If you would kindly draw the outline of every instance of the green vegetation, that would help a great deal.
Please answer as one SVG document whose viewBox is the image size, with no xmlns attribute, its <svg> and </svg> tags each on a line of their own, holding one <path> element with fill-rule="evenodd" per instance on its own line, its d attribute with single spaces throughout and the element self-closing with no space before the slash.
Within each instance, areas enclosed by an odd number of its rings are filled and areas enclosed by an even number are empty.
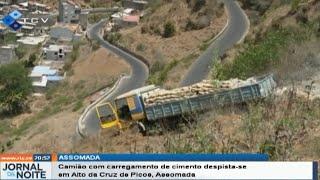
<svg viewBox="0 0 320 180">
<path fill-rule="evenodd" d="M 26 105 L 27 98 L 29 94 L 30 94 L 32 89 L 32 85 L 30 80 L 28 76 L 28 72 L 26 68 L 20 63 L 11 63 L 13 64 L 9 64 L 1 66 L 0 67 L 0 72 L 1 76 L 0 77 L 0 112 L 1 112 L 5 114 L 17 114 L 21 112 Z"/>
<path fill-rule="evenodd" d="M 13 33 L 12 32 L 8 33 L 4 35 L 0 35 L 0 44 L 4 45 L 11 44 L 15 44 L 17 39 L 16 34 L 17 33 Z"/>
<path fill-rule="evenodd" d="M 92 50 L 95 51 L 99 49 L 100 47 L 100 46 L 99 42 L 95 41 L 94 40 L 91 44 Z"/>
<path fill-rule="evenodd" d="M 164 24 L 164 32 L 162 36 L 165 38 L 169 38 L 174 36 L 176 32 L 176 30 L 175 25 L 171 22 L 170 21 Z"/>
<path fill-rule="evenodd" d="M 203 7 L 206 5 L 206 0 L 196 0 L 194 5 L 192 9 L 193 12 L 197 12 Z"/>
<path fill-rule="evenodd" d="M 292 0 L 291 5 L 291 10 L 294 11 L 298 10 L 300 2 L 302 1 L 300 0 Z"/>
<path fill-rule="evenodd" d="M 151 74 L 149 77 L 148 82 L 152 84 L 158 85 L 162 85 L 165 81 L 167 79 L 168 73 L 171 70 L 178 64 L 178 61 L 176 60 L 174 60 L 167 64 L 162 63 L 164 62 L 157 61 L 152 65 L 150 70 Z"/>
<path fill-rule="evenodd" d="M 143 43 L 139 43 L 136 48 L 136 50 L 142 52 L 146 50 L 147 48 Z"/>
<path fill-rule="evenodd" d="M 288 46 L 290 42 L 295 43 L 301 42 L 307 38 L 304 34 L 299 31 L 287 28 L 279 28 L 281 29 L 272 30 L 267 33 L 264 38 L 258 39 L 254 42 L 250 43 L 240 55 L 235 58 L 233 62 L 225 64 L 216 63 L 214 67 L 213 72 L 214 78 L 222 79 L 223 80 L 232 78 L 236 77 L 244 79 L 257 74 L 265 72 L 269 68 L 279 63 L 279 59 L 283 51 Z"/>
<path fill-rule="evenodd" d="M 74 112 L 78 111 L 79 110 L 83 107 L 83 100 L 78 100 L 74 106 L 72 110 Z"/>
<path fill-rule="evenodd" d="M 320 146 L 316 138 L 320 135 L 314 127 L 320 126 L 320 100 L 310 101 L 296 97 L 291 91 L 283 99 L 277 98 L 271 98 L 261 102 L 252 103 L 248 105 L 248 111 L 244 112 L 239 111 L 236 107 L 224 109 L 216 109 L 216 112 L 207 113 L 198 117 L 196 116 L 192 118 L 197 120 L 190 130 L 186 130 L 182 133 L 177 135 L 169 133 L 164 144 L 166 152 L 177 153 L 188 153 L 192 152 L 199 153 L 211 153 L 215 152 L 228 153 L 235 153 L 252 152 L 267 153 L 271 160 L 279 161 L 288 160 L 301 160 L 301 158 L 306 156 L 316 158 L 320 156 Z M 230 117 L 230 112 L 238 112 L 241 117 L 240 119 L 228 119 L 228 121 L 233 121 L 237 123 L 231 123 L 234 127 L 230 129 L 229 123 L 223 122 L 223 118 L 217 118 L 217 114 Z"/>
<path fill-rule="evenodd" d="M 120 33 L 116 32 L 112 32 L 110 33 L 106 33 L 104 36 L 104 40 L 105 40 L 113 44 L 117 44 L 121 39 L 122 37 Z"/>
<path fill-rule="evenodd" d="M 193 53 L 179 60 L 174 60 L 167 64 L 159 60 L 157 61 L 151 66 L 150 71 L 150 75 L 148 81 L 149 83 L 157 85 L 163 85 L 163 84 L 167 79 L 169 72 L 171 71 L 180 64 L 185 68 L 189 67 L 192 62 L 192 60 L 196 58 L 199 55 L 197 54 L 193 54 Z"/>
<path fill-rule="evenodd" d="M 25 67 L 30 68 L 30 67 L 34 67 L 37 60 L 37 56 L 36 53 L 32 53 L 29 57 L 29 59 L 25 61 Z"/>
<path fill-rule="evenodd" d="M 151 13 L 155 12 L 164 2 L 163 0 L 150 0 L 148 4 L 148 8 L 150 9 Z"/>
<path fill-rule="evenodd" d="M 15 50 L 15 53 L 19 60 L 20 59 L 21 59 L 27 54 L 28 50 L 27 46 L 25 45 L 20 44 Z"/>
<path fill-rule="evenodd" d="M 90 24 L 94 24 L 98 22 L 103 19 L 106 19 L 110 17 L 110 14 L 106 13 L 98 13 L 94 14 L 89 14 L 88 19 L 88 21 Z"/>
<path fill-rule="evenodd" d="M 216 151 L 213 142 L 215 138 L 213 133 L 209 133 L 199 128 L 194 131 L 192 138 L 187 138 L 179 136 L 177 137 L 168 137 L 165 144 L 166 152 L 171 153 L 215 153 Z"/>
</svg>

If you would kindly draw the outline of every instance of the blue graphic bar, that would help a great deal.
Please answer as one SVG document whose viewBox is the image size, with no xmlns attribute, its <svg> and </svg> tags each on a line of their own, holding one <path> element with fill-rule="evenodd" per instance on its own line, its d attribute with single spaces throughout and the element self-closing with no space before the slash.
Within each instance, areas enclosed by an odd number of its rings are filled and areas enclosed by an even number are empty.
<svg viewBox="0 0 320 180">
<path fill-rule="evenodd" d="M 313 180 L 318 180 L 318 162 L 314 161 L 313 164 Z"/>
<path fill-rule="evenodd" d="M 57 161 L 268 161 L 269 157 L 265 154 L 58 154 Z"/>
</svg>

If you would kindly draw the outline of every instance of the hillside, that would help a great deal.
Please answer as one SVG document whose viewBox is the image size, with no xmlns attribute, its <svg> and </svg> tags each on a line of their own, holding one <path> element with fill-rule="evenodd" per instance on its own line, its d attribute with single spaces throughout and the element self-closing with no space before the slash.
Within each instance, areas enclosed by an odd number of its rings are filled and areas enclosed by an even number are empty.
<svg viewBox="0 0 320 180">
<path fill-rule="evenodd" d="M 279 88 L 274 96 L 263 101 L 250 103 L 241 107 L 233 106 L 216 110 L 208 113 L 183 119 L 185 123 L 170 122 L 170 126 L 162 124 L 162 131 L 146 137 L 128 130 L 120 134 L 112 130 L 104 131 L 97 137 L 90 138 L 90 143 L 81 142 L 77 149 L 82 152 L 90 152 L 94 151 L 103 152 L 172 152 L 176 153 L 205 152 L 209 153 L 213 152 L 224 153 L 255 152 L 268 153 L 272 160 L 305 160 L 320 159 L 320 145 L 318 140 L 320 136 L 320 100 L 312 96 L 320 89 L 317 84 L 320 80 L 319 71 L 320 65 L 319 34 L 320 30 L 319 19 L 319 13 L 320 1 L 300 2 L 296 4 L 290 1 L 279 3 L 275 1 L 265 4 L 266 10 L 258 3 L 268 1 L 242 1 L 244 8 L 249 15 L 252 25 L 250 32 L 244 43 L 236 47 L 225 56 L 220 64 L 213 68 L 212 77 L 216 78 L 227 79 L 231 77 L 244 77 L 274 72 L 279 85 Z M 246 4 L 249 2 L 254 2 L 259 4 Z M 187 122 L 193 121 L 191 125 Z"/>
<path fill-rule="evenodd" d="M 199 1 L 191 0 L 189 1 L 156 1 L 150 4 L 150 6 L 146 14 L 142 19 L 139 25 L 133 28 L 122 29 L 120 32 L 121 37 L 117 43 L 146 58 L 151 63 L 151 76 L 149 79 L 149 83 L 161 85 L 168 79 L 167 76 L 171 74 L 170 70 L 175 67 L 177 67 L 180 76 L 186 72 L 187 68 L 207 46 L 209 41 L 219 33 L 227 23 L 227 16 L 222 1 L 215 1 L 203 0 Z M 176 77 L 172 79 L 172 82 L 165 84 L 168 87 L 175 87 L 180 80 L 180 77 Z M 169 37 L 165 37 L 165 26 L 172 26 L 173 34 Z M 159 72 L 164 69 L 167 69 L 168 73 Z M 160 77 L 160 74 L 166 74 L 166 77 Z"/>
<path fill-rule="evenodd" d="M 95 7 L 110 7 L 113 2 L 113 0 L 71 0 L 74 2 L 84 8 Z M 51 7 L 55 9 L 57 9 L 58 8 L 59 0 L 51 1 L 53 0 L 37 0 L 37 2 L 41 3 L 46 4 Z"/>
</svg>

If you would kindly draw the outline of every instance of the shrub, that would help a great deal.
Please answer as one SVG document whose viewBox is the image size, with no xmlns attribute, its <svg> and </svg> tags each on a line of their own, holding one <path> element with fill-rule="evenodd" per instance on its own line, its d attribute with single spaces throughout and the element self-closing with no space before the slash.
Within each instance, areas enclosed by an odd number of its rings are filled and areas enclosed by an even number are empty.
<svg viewBox="0 0 320 180">
<path fill-rule="evenodd" d="M 187 23 L 185 27 L 185 31 L 196 30 L 197 29 L 197 25 L 190 19 L 189 20 L 188 18 Z"/>
<path fill-rule="evenodd" d="M 142 51 L 146 50 L 147 47 L 143 44 L 141 43 L 137 45 L 136 50 L 138 51 Z"/>
<path fill-rule="evenodd" d="M 167 78 L 169 71 L 173 69 L 179 62 L 180 61 L 174 60 L 168 64 L 164 65 L 164 64 L 160 62 L 156 62 L 151 68 L 150 70 L 151 74 L 148 81 L 153 84 L 158 85 L 162 85 L 165 81 Z"/>
<path fill-rule="evenodd" d="M 35 65 L 35 63 L 37 59 L 37 57 L 35 53 L 32 53 L 29 57 L 29 59 L 25 61 L 25 67 L 34 67 Z"/>
<path fill-rule="evenodd" d="M 193 7 L 192 11 L 194 12 L 198 12 L 202 7 L 206 5 L 206 0 L 196 0 L 196 1 Z"/>
<path fill-rule="evenodd" d="M 148 30 L 148 26 L 145 25 L 141 27 L 141 34 L 145 34 L 148 33 L 149 29 Z"/>
<path fill-rule="evenodd" d="M 15 53 L 19 60 L 20 59 L 22 58 L 26 55 L 27 51 L 27 50 L 25 46 L 24 45 L 20 45 L 15 49 Z"/>
<path fill-rule="evenodd" d="M 113 44 L 115 44 L 119 42 L 121 38 L 121 34 L 117 32 L 113 32 L 111 33 L 107 33 L 104 37 L 104 39 Z"/>
<path fill-rule="evenodd" d="M 172 22 L 167 22 L 166 24 L 165 22 L 164 29 L 163 37 L 166 38 L 172 37 L 174 36 L 176 31 L 175 26 Z"/>
<path fill-rule="evenodd" d="M 95 51 L 99 49 L 100 48 L 100 44 L 96 41 L 93 41 L 92 44 L 92 50 Z"/>
</svg>

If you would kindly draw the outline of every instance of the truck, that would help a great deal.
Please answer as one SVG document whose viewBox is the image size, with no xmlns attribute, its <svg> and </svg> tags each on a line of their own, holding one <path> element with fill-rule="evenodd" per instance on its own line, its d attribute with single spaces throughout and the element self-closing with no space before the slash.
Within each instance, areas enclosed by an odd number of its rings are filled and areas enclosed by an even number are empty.
<svg viewBox="0 0 320 180">
<path fill-rule="evenodd" d="M 115 98 L 114 102 L 109 102 L 102 104 L 96 106 L 96 111 L 102 128 L 109 128 L 117 126 L 121 129 L 124 128 L 133 123 L 138 124 L 141 131 L 146 132 L 145 123 L 148 122 L 157 122 L 158 120 L 207 111 L 219 107 L 232 104 L 244 103 L 269 96 L 276 87 L 276 83 L 272 74 L 271 74 L 259 77 L 252 77 L 245 81 L 236 80 L 219 83 L 218 88 L 214 81 L 196 84 L 191 86 L 179 88 L 174 90 L 165 90 L 153 85 L 151 85 L 137 89 L 131 91 Z"/>
</svg>

